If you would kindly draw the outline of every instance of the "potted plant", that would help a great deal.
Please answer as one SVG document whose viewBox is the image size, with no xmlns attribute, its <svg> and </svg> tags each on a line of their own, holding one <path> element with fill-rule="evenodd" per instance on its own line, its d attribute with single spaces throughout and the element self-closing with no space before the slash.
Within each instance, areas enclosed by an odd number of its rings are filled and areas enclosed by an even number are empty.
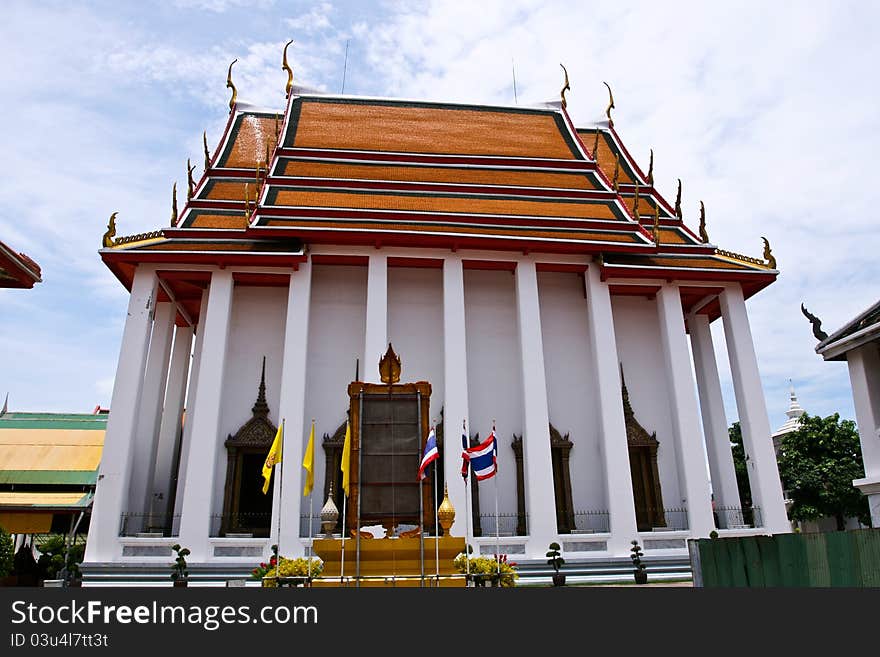
<svg viewBox="0 0 880 657">
<path fill-rule="evenodd" d="M 188 583 L 188 576 L 187 563 L 185 557 L 190 554 L 189 548 L 182 548 L 179 544 L 175 544 L 171 548 L 177 555 L 172 567 L 171 577 L 174 587 L 187 587 Z"/>
<path fill-rule="evenodd" d="M 638 584 L 647 584 L 647 577 L 646 566 L 642 561 L 643 553 L 641 547 L 637 541 L 631 541 L 633 547 L 631 549 L 631 559 L 635 568 L 634 573 L 635 582 Z"/>
<path fill-rule="evenodd" d="M 565 586 L 565 574 L 560 573 L 560 568 L 565 562 L 560 551 L 560 545 L 556 542 L 552 542 L 549 546 L 549 551 L 545 554 L 548 558 L 547 563 L 553 567 L 555 572 L 552 577 L 553 585 L 556 586 Z"/>
</svg>

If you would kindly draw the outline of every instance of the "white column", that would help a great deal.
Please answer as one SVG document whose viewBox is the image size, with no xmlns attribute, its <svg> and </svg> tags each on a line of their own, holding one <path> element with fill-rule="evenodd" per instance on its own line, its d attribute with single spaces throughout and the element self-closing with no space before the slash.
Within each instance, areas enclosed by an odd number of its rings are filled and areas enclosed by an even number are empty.
<svg viewBox="0 0 880 657">
<path fill-rule="evenodd" d="M 681 489 L 688 513 L 689 531 L 694 537 L 708 537 L 715 525 L 712 513 L 709 481 L 700 428 L 698 412 L 684 322 L 680 293 L 677 285 L 667 284 L 662 286 L 656 297 L 659 320 L 661 342 L 667 378 L 667 386 Z"/>
<path fill-rule="evenodd" d="M 606 492 L 611 534 L 607 548 L 613 556 L 629 556 L 630 541 L 638 538 L 638 534 L 631 478 L 630 466 L 622 399 L 618 356 L 610 296 L 608 285 L 600 280 L 598 266 L 591 265 L 585 275 L 587 289 L 588 327 L 593 363 L 592 374 L 596 385 L 601 454 L 604 461 Z"/>
<path fill-rule="evenodd" d="M 387 349 L 387 256 L 378 253 L 369 255 L 367 292 L 364 360 L 361 379 L 366 382 L 379 382 L 378 364 Z"/>
<path fill-rule="evenodd" d="M 717 363 L 708 316 L 699 314 L 690 316 L 687 323 L 690 330 L 691 340 L 704 434 L 709 462 L 711 482 L 717 507 L 737 507 L 741 505 L 737 483 Z M 724 517 L 718 517 L 721 522 L 725 522 Z"/>
<path fill-rule="evenodd" d="M 207 315 L 208 302 L 210 289 L 206 288 L 202 293 L 199 314 L 199 324 L 194 328 L 195 344 L 189 383 L 185 401 L 185 409 L 183 415 L 183 432 L 177 467 L 177 480 L 175 486 L 175 500 L 173 512 L 178 518 L 178 525 L 182 507 L 186 485 L 186 474 L 188 465 L 191 442 L 196 392 L 198 388 L 199 373 L 202 356 L 202 350 L 204 331 L 204 322 Z"/>
<path fill-rule="evenodd" d="M 279 421 L 285 419 L 285 432 L 282 450 L 281 477 L 281 494 L 275 489 L 275 500 L 280 499 L 280 504 L 273 504 L 273 528 L 277 526 L 279 511 L 281 515 L 280 535 L 278 541 L 280 552 L 287 556 L 302 556 L 304 551 L 300 536 L 300 506 L 309 502 L 302 496 L 304 471 L 302 465 L 311 419 L 305 417 L 306 370 L 308 351 L 308 335 L 310 310 L 311 262 L 299 264 L 299 269 L 291 275 L 287 304 L 280 393 Z M 312 493 L 317 496 L 314 507 L 316 514 L 323 505 L 320 488 L 315 488 Z M 315 532 L 321 527 L 319 519 L 314 525 Z M 319 450 L 321 445 L 315 444 L 315 451 Z"/>
<path fill-rule="evenodd" d="M 173 470 L 181 448 L 180 433 L 186 388 L 189 371 L 194 330 L 192 326 L 176 327 L 163 412 L 159 434 L 156 463 L 153 475 L 151 488 L 153 497 L 156 501 L 154 512 L 160 514 L 170 513 L 169 503 L 172 497 L 171 486 Z"/>
<path fill-rule="evenodd" d="M 212 556 L 208 539 L 211 527 L 212 503 L 215 487 L 216 460 L 223 443 L 219 424 L 233 290 L 233 273 L 227 269 L 212 272 L 206 317 L 202 322 L 203 339 L 198 386 L 195 393 L 190 452 L 185 475 L 187 482 L 184 492 L 180 529 L 180 544 L 192 550 L 191 562 L 203 562 Z"/>
<path fill-rule="evenodd" d="M 523 397 L 523 452 L 528 533 L 527 555 L 531 558 L 541 557 L 546 553 L 548 544 L 557 539 L 556 510 L 552 473 L 552 465 L 549 430 L 549 416 L 536 267 L 534 261 L 520 260 L 515 271 L 517 309 L 522 369 Z"/>
<path fill-rule="evenodd" d="M 167 301 L 156 305 L 142 393 L 139 409 L 134 458 L 130 489 L 130 511 L 148 513 L 153 508 L 151 490 L 152 475 L 155 468 L 158 434 L 166 386 L 176 310 L 175 305 Z"/>
<path fill-rule="evenodd" d="M 138 412 L 148 348 L 157 283 L 154 269 L 141 265 L 135 271 L 120 350 L 98 478 L 85 559 L 88 562 L 103 562 L 112 560 L 121 554 L 118 539 L 122 513 L 126 508 Z"/>
<path fill-rule="evenodd" d="M 847 352 L 847 359 L 865 472 L 865 477 L 852 482 L 868 499 L 873 527 L 880 527 L 880 353 L 876 343 L 870 343 Z"/>
<path fill-rule="evenodd" d="M 744 446 L 747 457 L 749 479 L 753 502 L 760 510 L 763 527 L 772 533 L 786 533 L 792 531 L 784 506 L 783 495 L 771 435 L 771 431 L 753 342 L 742 290 L 738 284 L 725 288 L 720 296 L 720 302 L 726 341 Z"/>
<path fill-rule="evenodd" d="M 468 418 L 468 397 L 464 279 L 461 257 L 452 256 L 445 259 L 443 270 L 444 373 L 444 466 L 450 500 L 457 512 L 455 521 L 449 535 L 464 536 L 470 522 L 464 483 L 455 473 L 461 472 L 461 449 L 462 421 Z"/>
</svg>

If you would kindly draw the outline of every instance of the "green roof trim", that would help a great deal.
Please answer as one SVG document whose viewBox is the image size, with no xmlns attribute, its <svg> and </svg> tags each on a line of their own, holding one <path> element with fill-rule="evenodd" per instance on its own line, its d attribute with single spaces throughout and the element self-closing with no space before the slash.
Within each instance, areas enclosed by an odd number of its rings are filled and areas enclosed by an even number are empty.
<svg viewBox="0 0 880 657">
<path fill-rule="evenodd" d="M 97 470 L 91 471 L 63 471 L 41 470 L 0 470 L 0 484 L 28 484 L 51 485 L 95 485 L 97 478 Z"/>
<path fill-rule="evenodd" d="M 12 412 L 0 416 L 0 429 L 45 429 L 74 430 L 106 430 L 109 414 L 42 413 L 34 413 Z"/>
</svg>

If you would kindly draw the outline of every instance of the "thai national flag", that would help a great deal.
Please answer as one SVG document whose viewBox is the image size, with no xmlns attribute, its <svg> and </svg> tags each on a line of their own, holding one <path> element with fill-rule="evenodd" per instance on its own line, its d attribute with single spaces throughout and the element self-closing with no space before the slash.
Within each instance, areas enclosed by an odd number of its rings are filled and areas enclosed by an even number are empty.
<svg viewBox="0 0 880 657">
<path fill-rule="evenodd" d="M 425 470 L 428 465 L 439 458 L 439 452 L 437 447 L 435 431 L 433 427 L 432 427 L 426 441 L 424 454 L 420 464 L 418 473 L 420 481 L 426 478 Z"/>
<path fill-rule="evenodd" d="M 490 478 L 496 474 L 497 470 L 497 442 L 493 430 L 485 441 L 476 446 L 467 450 L 469 460 L 477 480 L 482 480 Z"/>
</svg>

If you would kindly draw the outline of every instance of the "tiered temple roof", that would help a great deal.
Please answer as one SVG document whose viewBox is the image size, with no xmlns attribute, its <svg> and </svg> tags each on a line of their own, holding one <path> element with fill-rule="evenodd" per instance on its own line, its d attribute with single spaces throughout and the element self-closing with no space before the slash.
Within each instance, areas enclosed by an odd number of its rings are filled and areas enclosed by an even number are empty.
<svg viewBox="0 0 880 657">
<path fill-rule="evenodd" d="M 41 282 L 41 270 L 38 264 L 25 254 L 16 252 L 0 241 L 0 288 L 32 288 L 35 283 Z"/>
<path fill-rule="evenodd" d="M 212 157 L 206 152 L 206 170 L 173 225 L 149 234 L 114 240 L 100 254 L 127 287 L 137 262 L 176 262 L 224 264 L 295 265 L 305 259 L 305 244 L 427 247 L 545 253 L 589 254 L 597 257 L 604 279 L 621 278 L 739 281 L 747 297 L 776 279 L 775 263 L 720 250 L 694 233 L 653 185 L 652 172 L 644 173 L 629 154 L 610 120 L 576 130 L 561 102 L 534 107 L 481 106 L 298 93 L 295 87 L 282 114 L 235 104 L 223 136 Z M 191 298 L 192 311 L 197 313 L 197 299 Z"/>
</svg>

